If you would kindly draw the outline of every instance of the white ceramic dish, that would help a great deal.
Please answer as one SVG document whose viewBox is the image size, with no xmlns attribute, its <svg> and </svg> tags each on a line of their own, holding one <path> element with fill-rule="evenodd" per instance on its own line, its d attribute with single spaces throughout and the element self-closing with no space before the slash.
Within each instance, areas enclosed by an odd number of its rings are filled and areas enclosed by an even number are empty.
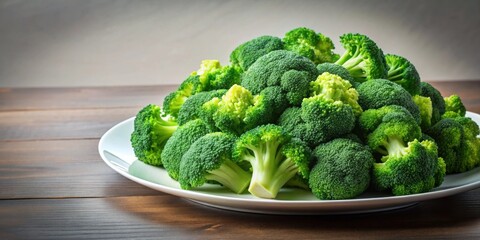
<svg viewBox="0 0 480 240">
<path fill-rule="evenodd" d="M 207 184 L 195 190 L 182 190 L 177 182 L 171 179 L 164 169 L 147 165 L 137 160 L 130 145 L 130 135 L 133 129 L 133 117 L 116 125 L 106 132 L 100 140 L 98 148 L 101 156 L 107 165 L 120 174 L 138 183 L 153 189 L 193 201 L 205 205 L 225 209 L 246 212 L 276 214 L 336 214 L 357 213 L 381 211 L 405 207 L 424 201 L 453 195 L 471 190 L 480 187 L 480 167 L 465 173 L 446 176 L 444 183 L 430 192 L 405 196 L 393 196 L 377 193 L 365 193 L 354 199 L 342 200 L 318 200 L 310 192 L 298 189 L 282 189 L 275 200 L 257 198 L 247 193 L 238 195 L 228 191 L 220 186 Z M 475 113 L 467 112 L 467 116 L 480 124 L 480 115 Z"/>
</svg>

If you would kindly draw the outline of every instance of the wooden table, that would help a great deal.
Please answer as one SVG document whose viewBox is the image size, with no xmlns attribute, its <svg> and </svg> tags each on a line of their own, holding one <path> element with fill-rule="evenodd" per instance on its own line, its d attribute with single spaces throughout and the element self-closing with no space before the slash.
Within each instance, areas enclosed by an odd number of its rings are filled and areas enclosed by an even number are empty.
<svg viewBox="0 0 480 240">
<path fill-rule="evenodd" d="M 136 114 L 139 109 L 149 103 L 160 103 L 166 94 L 176 86 L 136 86 L 131 87 L 61 88 L 16 89 L 0 88 L 0 239 L 76 239 L 80 238 L 103 239 L 144 239 L 148 238 L 187 239 L 298 239 L 383 238 L 480 239 L 480 189 L 449 197 L 420 203 L 416 206 L 400 210 L 366 214 L 331 216 L 281 216 L 244 213 L 222 210 L 201 206 L 185 200 L 146 188 L 123 177 L 112 170 L 102 161 L 97 151 L 98 139 L 110 128 L 117 123 Z M 465 82 L 446 82 L 433 84 L 445 95 L 456 93 L 463 97 L 467 110 L 480 113 L 480 81 Z"/>
</svg>

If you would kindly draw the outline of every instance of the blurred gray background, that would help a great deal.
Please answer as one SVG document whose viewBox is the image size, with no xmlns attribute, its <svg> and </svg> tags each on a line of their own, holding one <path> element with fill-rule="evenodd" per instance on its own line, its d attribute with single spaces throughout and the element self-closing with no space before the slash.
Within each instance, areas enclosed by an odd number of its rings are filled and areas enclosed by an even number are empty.
<svg viewBox="0 0 480 240">
<path fill-rule="evenodd" d="M 401 1 L 369 0 L 351 1 L 337 0 L 321 1 L 181 1 L 71 0 L 67 1 L 51 0 L 32 1 L 20 0 L 0 0 L 0 87 L 84 86 L 135 85 L 170 84 L 179 83 L 189 74 L 198 69 L 201 59 L 218 59 L 224 64 L 228 64 L 229 54 L 238 44 L 261 35 L 283 36 L 285 32 L 299 26 L 309 27 L 332 38 L 337 46 L 337 52 L 343 52 L 337 37 L 345 32 L 358 32 L 370 36 L 385 52 L 402 55 L 414 63 L 423 80 L 430 81 L 455 80 L 480 80 L 480 1 L 415 0 Z"/>
</svg>

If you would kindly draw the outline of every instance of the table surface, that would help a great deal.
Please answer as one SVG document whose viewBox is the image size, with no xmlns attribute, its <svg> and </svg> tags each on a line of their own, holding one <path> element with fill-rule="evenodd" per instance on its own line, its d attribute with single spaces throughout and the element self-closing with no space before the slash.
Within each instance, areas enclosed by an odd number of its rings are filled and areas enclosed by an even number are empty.
<svg viewBox="0 0 480 240">
<path fill-rule="evenodd" d="M 444 198 L 423 202 L 405 209 L 366 214 L 327 216 L 291 216 L 242 213 L 205 207 L 180 198 L 149 189 L 127 179 L 110 169 L 99 156 L 97 148 L 100 137 L 110 128 L 119 122 L 135 115 L 139 109 L 149 103 L 159 103 L 176 86 L 133 86 L 127 87 L 60 88 L 0 88 L 0 239 L 68 239 L 72 238 L 111 239 L 159 238 L 176 239 L 234 239 L 247 237 L 253 239 L 290 239 L 297 237 L 308 239 L 319 238 L 333 239 L 356 238 L 480 239 L 480 189 Z M 461 96 L 468 111 L 480 113 L 480 81 L 452 82 L 431 83 L 445 96 L 455 93 Z"/>
</svg>

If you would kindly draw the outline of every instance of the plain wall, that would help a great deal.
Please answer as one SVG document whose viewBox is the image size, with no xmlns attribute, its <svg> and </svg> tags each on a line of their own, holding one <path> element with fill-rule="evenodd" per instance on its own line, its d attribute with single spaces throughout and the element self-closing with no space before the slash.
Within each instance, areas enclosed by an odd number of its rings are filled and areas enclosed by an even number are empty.
<svg viewBox="0 0 480 240">
<path fill-rule="evenodd" d="M 374 0 L 346 1 L 342 0 L 320 1 L 127 1 L 99 0 L 95 1 L 77 0 L 8 1 L 0 0 L 0 87 L 138 85 L 165 84 L 180 83 L 188 74 L 198 69 L 201 59 L 218 59 L 224 64 L 228 64 L 229 53 L 239 44 L 255 37 L 263 35 L 283 36 L 285 32 L 299 26 L 309 27 L 332 38 L 337 46 L 337 52 L 341 53 L 342 49 L 337 37 L 346 32 L 359 32 L 369 36 L 387 53 L 394 53 L 406 57 L 416 66 L 423 80 L 433 81 L 452 80 L 480 80 L 480 1 L 417 0 L 397 1 Z"/>
</svg>

